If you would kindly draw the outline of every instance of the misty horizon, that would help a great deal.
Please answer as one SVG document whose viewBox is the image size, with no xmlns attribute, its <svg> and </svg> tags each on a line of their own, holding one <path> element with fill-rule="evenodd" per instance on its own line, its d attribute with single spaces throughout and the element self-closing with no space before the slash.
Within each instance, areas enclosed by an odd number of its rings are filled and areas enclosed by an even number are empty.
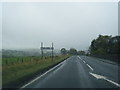
<svg viewBox="0 0 120 90">
<path fill-rule="evenodd" d="M 88 49 L 90 45 L 92 40 L 97 38 L 100 34 L 103 35 L 110 35 L 114 36 L 118 35 L 118 6 L 117 2 L 111 3 L 107 2 L 99 3 L 92 2 L 94 3 L 64 3 L 66 2 L 61 3 L 57 3 L 53 2 L 49 3 L 50 2 L 44 3 L 32 3 L 26 2 L 28 3 L 23 2 L 25 3 L 3 3 L 2 8 L 2 49 L 39 49 L 40 47 L 40 43 L 43 42 L 44 46 L 48 46 L 47 47 L 51 46 L 52 42 L 54 43 L 54 48 L 57 49 L 65 48 L 67 49 L 74 48 L 78 50 L 86 50 Z"/>
</svg>

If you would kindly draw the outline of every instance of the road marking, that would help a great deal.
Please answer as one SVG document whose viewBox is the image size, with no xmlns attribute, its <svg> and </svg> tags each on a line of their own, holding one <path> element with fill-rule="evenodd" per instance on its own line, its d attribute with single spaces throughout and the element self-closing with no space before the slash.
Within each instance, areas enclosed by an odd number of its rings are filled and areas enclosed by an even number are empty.
<svg viewBox="0 0 120 90">
<path fill-rule="evenodd" d="M 82 61 L 85 63 L 86 63 L 84 60 Z"/>
<path fill-rule="evenodd" d="M 79 55 L 78 58 L 82 60 L 85 64 L 86 63 Z"/>
<path fill-rule="evenodd" d="M 98 79 L 103 79 L 119 87 L 120 87 L 120 84 L 117 83 L 113 81 L 108 79 L 104 76 L 103 76 L 89 72 L 91 75 Z"/>
<path fill-rule="evenodd" d="M 92 71 L 94 70 L 90 65 L 86 64 Z M 85 63 L 86 63 L 82 58 L 81 59 L 79 55 L 78 58 L 80 59 Z"/>
<path fill-rule="evenodd" d="M 57 67 L 65 63 L 66 61 L 66 60 L 62 62 L 57 65 L 44 73 L 33 80 L 21 87 L 22 88 L 24 88 L 34 82 L 42 77 L 48 73 L 53 70 Z"/>
<path fill-rule="evenodd" d="M 93 71 L 93 69 L 90 65 L 86 64 L 89 68 Z"/>
<path fill-rule="evenodd" d="M 76 56 L 81 60 L 82 60 L 80 56 Z"/>
</svg>

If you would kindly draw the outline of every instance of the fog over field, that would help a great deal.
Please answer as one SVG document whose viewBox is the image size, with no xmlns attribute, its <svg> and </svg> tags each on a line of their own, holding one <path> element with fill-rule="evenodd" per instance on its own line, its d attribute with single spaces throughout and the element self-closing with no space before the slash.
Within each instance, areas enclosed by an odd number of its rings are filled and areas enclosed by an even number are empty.
<svg viewBox="0 0 120 90">
<path fill-rule="evenodd" d="M 50 46 L 52 42 L 54 43 L 54 47 L 57 49 L 62 49 L 60 48 L 65 47 L 67 49 L 71 48 L 75 48 L 79 50 L 87 50 L 92 40 L 98 37 L 99 34 L 106 35 L 111 35 L 113 36 L 118 35 L 118 6 L 117 2 L 111 2 L 113 3 L 108 2 L 94 3 L 93 2 L 89 3 L 64 3 L 66 2 L 60 3 L 51 2 L 43 3 L 28 3 L 30 2 L 24 3 L 14 3 L 10 2 L 12 3 L 3 3 L 2 7 L 2 43 L 3 49 L 20 49 L 39 48 L 40 44 L 40 42 L 43 42 L 45 46 Z"/>
</svg>

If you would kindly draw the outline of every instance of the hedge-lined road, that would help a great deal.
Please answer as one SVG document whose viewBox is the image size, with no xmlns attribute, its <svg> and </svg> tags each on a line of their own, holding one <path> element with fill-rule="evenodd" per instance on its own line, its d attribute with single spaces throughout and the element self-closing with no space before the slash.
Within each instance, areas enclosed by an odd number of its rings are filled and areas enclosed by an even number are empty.
<svg viewBox="0 0 120 90">
<path fill-rule="evenodd" d="M 120 72 L 118 72 L 118 67 L 120 68 L 119 66 L 111 64 L 98 60 L 95 60 L 98 58 L 94 58 L 85 56 L 72 56 L 57 66 L 48 71 L 41 76 L 40 76 L 28 83 L 22 87 L 20 88 L 115 88 L 120 87 L 120 84 L 118 84 L 118 75 Z"/>
</svg>

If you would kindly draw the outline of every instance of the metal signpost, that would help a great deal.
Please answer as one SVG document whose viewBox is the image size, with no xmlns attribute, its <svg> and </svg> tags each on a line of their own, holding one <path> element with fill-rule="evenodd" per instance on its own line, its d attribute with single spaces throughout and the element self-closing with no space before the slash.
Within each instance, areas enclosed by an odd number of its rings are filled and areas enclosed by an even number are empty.
<svg viewBox="0 0 120 90">
<path fill-rule="evenodd" d="M 43 47 L 43 42 L 41 42 L 41 49 L 40 47 L 41 51 L 42 59 L 43 57 L 43 50 L 52 50 L 52 62 L 53 60 L 53 52 L 54 46 L 53 48 L 53 44 L 52 42 L 52 47 Z"/>
</svg>

